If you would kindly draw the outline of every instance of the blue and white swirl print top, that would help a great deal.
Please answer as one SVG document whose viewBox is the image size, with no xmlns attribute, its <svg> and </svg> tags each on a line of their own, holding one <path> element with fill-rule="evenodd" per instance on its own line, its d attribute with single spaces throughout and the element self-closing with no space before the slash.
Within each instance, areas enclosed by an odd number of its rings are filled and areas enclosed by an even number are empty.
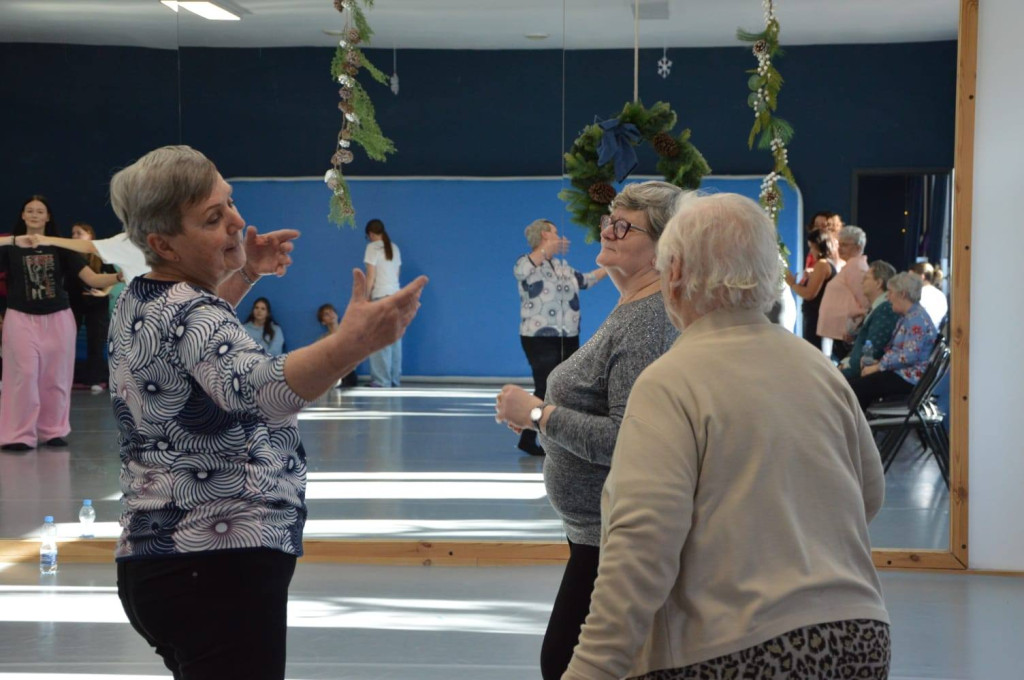
<svg viewBox="0 0 1024 680">
<path fill-rule="evenodd" d="M 247 334 L 227 302 L 187 283 L 164 282 L 136 277 L 119 298 L 110 329 L 108 345 L 113 406 L 119 429 L 123 529 L 115 554 L 119 561 L 187 553 L 268 548 L 298 556 L 302 554 L 302 532 L 307 512 L 305 504 L 306 464 L 298 433 L 296 413 L 307 404 L 284 381 L 285 356 L 271 357 Z"/>
<path fill-rule="evenodd" d="M 570 266 L 564 259 L 554 258 L 535 266 L 528 255 L 524 255 L 517 260 L 514 269 L 514 275 L 518 283 L 521 304 L 520 325 L 520 335 L 527 337 L 571 337 L 579 335 L 580 310 L 579 291 L 593 285 L 597 279 L 592 273 L 582 273 Z"/>
</svg>

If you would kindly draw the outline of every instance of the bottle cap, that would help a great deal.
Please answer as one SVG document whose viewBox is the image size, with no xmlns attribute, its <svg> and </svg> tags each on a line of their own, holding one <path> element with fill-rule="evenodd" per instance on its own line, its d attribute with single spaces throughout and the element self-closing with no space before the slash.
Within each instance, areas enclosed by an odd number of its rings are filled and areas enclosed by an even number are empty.
<svg viewBox="0 0 1024 680">
<path fill-rule="evenodd" d="M 90 499 L 84 499 L 83 502 L 83 506 L 91 506 L 92 504 L 92 500 Z"/>
<path fill-rule="evenodd" d="M 53 523 L 54 521 L 53 515 L 52 517 L 48 515 L 44 517 L 44 522 L 47 523 Z"/>
</svg>

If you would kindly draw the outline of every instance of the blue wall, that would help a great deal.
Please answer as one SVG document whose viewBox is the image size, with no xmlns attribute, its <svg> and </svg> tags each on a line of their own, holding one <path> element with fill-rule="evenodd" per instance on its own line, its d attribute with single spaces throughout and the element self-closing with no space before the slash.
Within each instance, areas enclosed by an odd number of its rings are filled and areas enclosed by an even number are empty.
<svg viewBox="0 0 1024 680">
<path fill-rule="evenodd" d="M 162 143 L 189 143 L 209 154 L 226 177 L 320 177 L 326 169 L 338 127 L 337 86 L 328 77 L 331 50 L 318 48 L 219 50 L 189 48 L 175 51 L 83 46 L 0 44 L 0 146 L 6 153 L 0 200 L 13 224 L 22 198 L 37 191 L 49 195 L 61 224 L 86 219 L 104 236 L 119 230 L 106 198 L 107 178 L 118 168 Z M 595 118 L 615 114 L 631 95 L 632 59 L 628 50 L 566 52 L 563 131 L 562 51 L 403 51 L 399 54 L 400 94 L 396 97 L 383 85 L 368 83 L 383 131 L 393 138 L 400 152 L 383 165 L 358 154 L 350 173 L 362 176 L 551 177 L 561 173 L 561 154 L 578 130 Z M 789 156 L 808 212 L 831 208 L 849 217 L 852 173 L 855 168 L 949 167 L 952 163 L 955 86 L 956 43 L 789 47 L 779 66 L 786 79 L 779 113 L 797 128 Z M 465 289 L 491 295 L 489 337 L 500 338 L 500 349 L 481 348 L 495 357 L 488 374 L 523 372 L 514 331 L 514 288 L 507 280 L 512 254 L 521 250 L 521 227 L 538 215 L 550 216 L 577 243 L 569 259 L 585 267 L 594 257 L 550 190 L 526 182 L 515 197 L 482 201 L 479 188 L 437 205 L 411 198 L 356 200 L 359 225 L 379 213 L 406 250 L 406 275 L 428 271 L 435 280 L 426 294 L 423 314 L 437 320 L 438 332 L 421 323 L 411 331 L 407 367 L 429 367 L 426 347 L 454 366 L 464 358 L 428 333 L 474 335 L 479 309 L 457 311 L 446 302 Z M 640 90 L 644 101 L 669 100 L 717 175 L 762 175 L 768 168 L 768 155 L 745 147 L 752 114 L 746 106 L 746 71 L 755 62 L 746 46 L 706 49 L 670 49 L 673 74 L 664 81 L 654 71 L 661 50 L 642 50 Z M 359 265 L 362 234 L 326 225 L 327 198 L 321 182 L 311 182 L 307 193 L 284 196 L 262 208 L 242 200 L 244 214 L 263 229 L 298 225 L 307 231 L 299 255 L 315 254 L 315 266 L 306 260 L 285 280 L 260 284 L 285 319 L 288 334 L 300 340 L 316 335 L 312 311 L 324 299 L 343 307 L 353 266 Z M 585 336 L 609 310 L 612 287 L 605 283 L 583 297 Z M 638 173 L 654 173 L 653 156 L 642 153 Z M 390 49 L 369 52 L 380 66 L 390 66 Z M 794 233 L 786 241 L 796 250 L 800 239 Z M 863 225 L 875 241 L 884 236 Z M 497 272 L 493 282 L 478 278 Z"/>
<path fill-rule="evenodd" d="M 110 176 L 137 156 L 160 145 L 179 143 L 177 76 L 177 54 L 173 51 L 130 48 L 65 45 L 0 44 L 0 149 L 3 153 L 0 187 L 0 232 L 7 232 L 19 216 L 22 203 L 31 194 L 44 194 L 50 199 L 53 212 L 64 234 L 69 235 L 72 221 L 91 222 L 100 234 L 112 234 L 121 229 L 108 205 L 107 194 Z"/>
<path fill-rule="evenodd" d="M 406 334 L 403 365 L 407 375 L 529 376 L 518 338 L 519 296 L 511 271 L 516 258 L 527 250 L 522 229 L 539 216 L 559 217 L 565 211 L 557 196 L 562 181 L 555 179 L 519 180 L 393 180 L 352 180 L 351 189 L 356 206 L 363 206 L 365 218 L 378 217 L 386 223 L 391 238 L 401 247 L 403 264 L 401 275 L 403 284 L 424 273 L 430 277 L 418 316 Z M 268 297 L 275 317 L 283 328 L 288 349 L 312 343 L 322 332 L 316 321 L 316 310 L 323 302 L 331 302 L 341 313 L 351 293 L 352 268 L 361 267 L 365 243 L 362 229 L 339 229 L 326 223 L 323 206 L 326 191 L 321 180 L 234 180 L 234 197 L 248 224 L 296 227 L 304 232 L 296 245 L 295 264 L 285 278 L 264 278 L 254 295 Z M 607 279 L 581 295 L 581 336 L 588 339 L 612 309 L 619 296 Z M 563 226 L 573 243 L 567 259 L 581 271 L 593 270 L 600 245 L 585 243 L 582 236 Z M 780 219 L 780 231 L 787 240 L 796 239 L 801 221 L 800 196 L 786 185 L 783 189 L 787 207 Z M 701 187 L 707 191 L 733 191 L 756 198 L 761 178 L 742 179 L 711 177 Z M 249 314 L 252 298 L 238 310 L 243 319 Z M 795 268 L 799 255 L 794 252 L 790 265 Z"/>
<path fill-rule="evenodd" d="M 0 201 L 12 222 L 22 199 L 33 192 L 47 193 L 61 221 L 91 220 L 104 235 L 119 228 L 106 202 L 106 182 L 112 172 L 151 148 L 168 143 L 191 143 L 215 160 L 225 176 L 286 177 L 323 175 L 338 127 L 337 87 L 328 77 L 331 50 L 322 48 L 157 50 L 84 46 L 0 44 L 0 144 L 6 158 Z M 831 208 L 849 217 L 853 168 L 950 167 L 953 160 L 956 42 L 927 43 L 788 47 L 779 65 L 786 79 L 779 114 L 791 121 L 798 132 L 789 154 L 809 212 Z M 400 96 L 373 81 L 367 83 L 383 129 L 396 143 L 400 152 L 384 165 L 359 157 L 351 173 L 375 176 L 548 176 L 560 174 L 562 146 L 562 51 L 480 51 L 404 50 L 399 53 Z M 674 71 L 665 81 L 655 74 L 660 50 L 641 50 L 641 96 L 649 104 L 660 98 L 671 102 L 718 175 L 763 174 L 767 168 L 767 154 L 745 148 L 751 117 L 746 105 L 746 70 L 754 64 L 748 48 L 669 49 Z M 595 116 L 611 116 L 631 96 L 632 60 L 629 50 L 570 51 L 565 54 L 565 144 Z M 388 70 L 391 50 L 370 50 L 371 59 Z M 652 158 L 645 154 L 639 173 L 654 173 Z"/>
</svg>

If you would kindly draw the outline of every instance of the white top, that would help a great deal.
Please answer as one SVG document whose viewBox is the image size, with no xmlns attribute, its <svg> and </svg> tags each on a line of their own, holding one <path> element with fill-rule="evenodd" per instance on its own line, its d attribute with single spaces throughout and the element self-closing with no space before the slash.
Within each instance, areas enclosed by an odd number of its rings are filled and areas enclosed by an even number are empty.
<svg viewBox="0 0 1024 680">
<path fill-rule="evenodd" d="M 93 241 L 95 247 L 99 256 L 105 263 L 115 265 L 123 272 L 125 283 L 129 283 L 134 278 L 149 273 L 150 267 L 145 260 L 145 256 L 139 248 L 131 242 L 126 233 L 122 232 L 112 237 Z"/>
<path fill-rule="evenodd" d="M 398 246 L 392 241 L 392 260 L 386 260 L 383 241 L 372 241 L 367 245 L 364 257 L 364 263 L 376 267 L 376 272 L 373 287 L 370 293 L 371 299 L 387 296 L 398 292 L 400 288 L 399 279 L 399 273 L 401 265 L 401 255 Z"/>
<path fill-rule="evenodd" d="M 933 285 L 926 284 L 922 287 L 920 303 L 926 311 L 931 319 L 937 330 L 942 320 L 946 315 L 948 311 L 948 302 L 944 293 Z"/>
</svg>

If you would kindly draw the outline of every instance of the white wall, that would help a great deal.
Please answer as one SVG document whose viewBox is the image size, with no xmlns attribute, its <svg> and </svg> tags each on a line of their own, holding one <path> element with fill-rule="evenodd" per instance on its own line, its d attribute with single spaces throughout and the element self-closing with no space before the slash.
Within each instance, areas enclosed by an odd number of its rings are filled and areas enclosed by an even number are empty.
<svg viewBox="0 0 1024 680">
<path fill-rule="evenodd" d="M 1024 25 L 1024 2 L 1020 0 L 979 0 L 979 34 L 971 292 L 970 401 L 969 560 L 971 568 L 1024 570 L 1024 346 L 1024 269 L 1020 266 L 1024 250 L 1024 133 L 1021 66 L 1024 62 L 1024 45 L 1020 30 Z"/>
</svg>

